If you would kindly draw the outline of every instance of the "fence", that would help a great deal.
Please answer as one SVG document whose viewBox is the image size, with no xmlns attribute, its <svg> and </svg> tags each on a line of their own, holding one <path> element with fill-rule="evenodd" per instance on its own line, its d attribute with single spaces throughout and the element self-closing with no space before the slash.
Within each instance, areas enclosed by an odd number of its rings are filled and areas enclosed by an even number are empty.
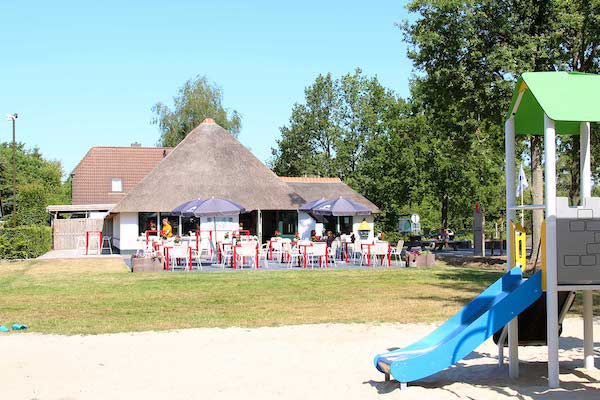
<svg viewBox="0 0 600 400">
<path fill-rule="evenodd" d="M 85 238 L 85 231 L 103 231 L 104 219 L 80 218 L 75 218 L 73 219 L 54 219 L 53 224 L 53 248 L 56 250 L 76 249 L 78 238 Z"/>
</svg>

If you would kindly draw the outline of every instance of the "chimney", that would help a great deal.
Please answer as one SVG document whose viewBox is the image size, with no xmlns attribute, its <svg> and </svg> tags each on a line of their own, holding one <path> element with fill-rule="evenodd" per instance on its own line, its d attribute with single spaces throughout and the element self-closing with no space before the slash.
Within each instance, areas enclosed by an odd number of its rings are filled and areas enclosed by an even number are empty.
<svg viewBox="0 0 600 400">
<path fill-rule="evenodd" d="M 214 119 L 210 118 L 206 118 L 202 123 L 203 124 L 215 124 L 215 123 Z"/>
<path fill-rule="evenodd" d="M 141 147 L 141 143 L 137 142 L 133 142 L 132 144 L 131 142 L 131 147 Z"/>
</svg>

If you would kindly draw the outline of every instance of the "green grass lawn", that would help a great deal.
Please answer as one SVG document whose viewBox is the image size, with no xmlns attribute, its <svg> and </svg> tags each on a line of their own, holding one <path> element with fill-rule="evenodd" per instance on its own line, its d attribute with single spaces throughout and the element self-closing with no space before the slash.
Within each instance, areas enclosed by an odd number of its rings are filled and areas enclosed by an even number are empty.
<svg viewBox="0 0 600 400">
<path fill-rule="evenodd" d="M 433 268 L 391 269 L 276 271 L 247 271 L 215 273 L 130 273 L 120 259 L 89 259 L 84 260 L 40 260 L 0 264 L 0 324 L 25 323 L 35 332 L 70 334 L 92 334 L 96 333 L 205 327 L 223 327 L 236 326 L 249 327 L 332 322 L 426 322 L 441 321 L 451 316 L 501 274 L 499 269 L 443 266 Z"/>
</svg>

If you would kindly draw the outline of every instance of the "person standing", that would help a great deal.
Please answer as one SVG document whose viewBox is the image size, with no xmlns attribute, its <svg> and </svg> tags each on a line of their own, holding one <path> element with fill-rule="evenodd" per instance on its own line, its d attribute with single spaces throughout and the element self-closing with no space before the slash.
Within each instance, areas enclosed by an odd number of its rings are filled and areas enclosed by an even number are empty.
<svg viewBox="0 0 600 400">
<path fill-rule="evenodd" d="M 168 219 L 166 218 L 165 217 L 162 221 L 162 226 L 161 235 L 162 237 L 166 237 L 168 239 L 172 237 L 173 235 L 172 231 L 172 227 L 170 224 Z"/>
<path fill-rule="evenodd" d="M 335 239 L 335 238 L 332 231 L 328 231 L 327 234 L 326 240 L 327 246 L 328 247 L 330 248 L 332 244 Z"/>
</svg>

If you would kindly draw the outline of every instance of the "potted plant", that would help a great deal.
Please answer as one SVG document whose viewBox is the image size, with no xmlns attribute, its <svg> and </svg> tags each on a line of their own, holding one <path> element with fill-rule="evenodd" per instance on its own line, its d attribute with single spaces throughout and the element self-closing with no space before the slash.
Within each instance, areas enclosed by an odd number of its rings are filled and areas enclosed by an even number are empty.
<svg viewBox="0 0 600 400">
<path fill-rule="evenodd" d="M 435 255 L 428 251 L 411 250 L 406 253 L 406 265 L 410 267 L 427 267 L 435 265 Z"/>
<path fill-rule="evenodd" d="M 159 272 L 164 270 L 164 263 L 162 255 L 158 254 L 155 254 L 146 256 L 133 255 L 131 259 L 131 272 Z"/>
<path fill-rule="evenodd" d="M 299 232 L 295 232 L 294 235 L 294 236 L 293 240 L 295 241 L 299 241 L 300 239 L 300 237 Z"/>
<path fill-rule="evenodd" d="M 176 235 L 174 238 L 174 242 L 175 244 L 179 244 L 181 241 L 181 237 L 180 235 Z"/>
<path fill-rule="evenodd" d="M 281 235 L 279 230 L 275 230 L 274 235 L 276 237 L 280 237 Z"/>
</svg>

